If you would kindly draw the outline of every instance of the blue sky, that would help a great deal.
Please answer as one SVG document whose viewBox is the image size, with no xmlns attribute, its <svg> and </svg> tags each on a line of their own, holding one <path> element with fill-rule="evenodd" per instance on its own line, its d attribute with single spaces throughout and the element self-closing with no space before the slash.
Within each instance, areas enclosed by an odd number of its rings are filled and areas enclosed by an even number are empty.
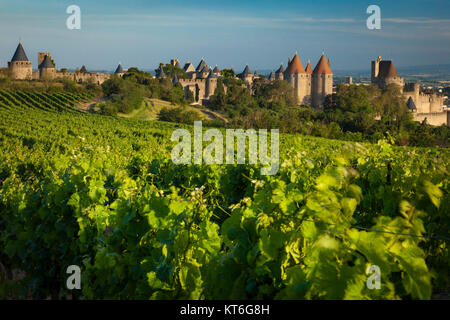
<svg viewBox="0 0 450 320">
<path fill-rule="evenodd" d="M 370 69 L 370 61 L 380 55 L 386 59 L 392 59 L 396 66 L 450 64 L 450 0 L 346 1 L 304 1 L 278 0 L 274 1 L 224 0 L 165 1 L 139 0 L 115 1 L 67 0 L 0 0 L 0 66 L 5 66 L 12 56 L 20 37 L 29 58 L 36 65 L 38 51 L 50 51 L 58 67 L 74 68 L 83 64 L 89 69 L 113 70 L 120 61 L 125 68 L 135 66 L 145 69 L 154 69 L 159 62 L 178 57 L 183 64 L 187 59 L 196 65 L 203 56 L 211 67 L 218 64 L 220 68 L 233 66 L 238 72 L 248 63 L 252 69 L 275 69 L 298 51 L 301 61 L 305 66 L 309 59 L 314 67 L 323 51 L 330 57 L 332 69 L 345 70 Z M 66 25 L 66 8 L 74 3 L 81 8 L 81 30 L 67 30 Z M 367 8 L 371 3 L 380 6 L 382 30 L 368 30 L 366 26 Z"/>
</svg>

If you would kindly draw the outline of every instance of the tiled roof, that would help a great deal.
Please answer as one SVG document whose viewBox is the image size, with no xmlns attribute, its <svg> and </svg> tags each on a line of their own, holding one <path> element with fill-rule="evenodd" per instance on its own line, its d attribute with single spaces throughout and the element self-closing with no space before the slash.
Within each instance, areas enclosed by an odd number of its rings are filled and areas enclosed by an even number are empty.
<svg viewBox="0 0 450 320">
<path fill-rule="evenodd" d="M 313 72 L 313 70 L 311 65 L 309 61 L 308 60 L 307 68 L 306 66 L 305 72 L 309 74 L 312 74 Z"/>
<path fill-rule="evenodd" d="M 323 53 L 319 61 L 313 71 L 313 74 L 333 74 Z"/>
<path fill-rule="evenodd" d="M 385 60 L 387 61 L 380 61 L 379 70 L 379 74 L 378 76 L 382 78 L 386 78 L 399 77 L 399 76 L 394 66 L 392 61 L 391 61 Z"/>
<path fill-rule="evenodd" d="M 291 61 L 286 71 L 287 74 L 300 74 L 305 73 L 305 71 L 299 59 L 297 54 L 295 54 L 295 55 Z"/>
</svg>

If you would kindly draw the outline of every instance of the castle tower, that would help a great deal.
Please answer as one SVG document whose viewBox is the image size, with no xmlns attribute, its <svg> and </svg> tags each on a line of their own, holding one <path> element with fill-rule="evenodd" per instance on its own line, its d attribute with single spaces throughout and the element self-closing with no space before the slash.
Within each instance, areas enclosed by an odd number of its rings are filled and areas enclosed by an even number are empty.
<svg viewBox="0 0 450 320">
<path fill-rule="evenodd" d="M 56 76 L 56 69 L 51 60 L 49 55 L 45 55 L 43 62 L 39 65 L 39 78 L 42 80 L 50 80 L 55 78 Z"/>
<path fill-rule="evenodd" d="M 246 82 L 248 87 L 250 88 L 253 82 L 253 78 L 254 76 L 251 71 L 248 65 L 247 64 L 243 71 L 239 76 L 242 80 Z"/>
<path fill-rule="evenodd" d="M 195 74 L 196 70 L 192 64 L 188 61 L 187 60 L 183 68 L 188 76 L 192 79 L 195 78 Z"/>
<path fill-rule="evenodd" d="M 116 69 L 114 73 L 117 74 L 119 74 L 124 73 L 124 72 L 123 68 L 120 63 L 119 64 Z"/>
<path fill-rule="evenodd" d="M 195 71 L 191 76 L 192 79 L 199 78 L 207 78 L 209 74 L 210 69 L 203 58 L 202 58 Z M 186 62 L 185 69 L 186 71 L 187 64 Z M 186 72 L 188 72 L 187 70 Z"/>
<path fill-rule="evenodd" d="M 312 87 L 311 91 L 312 97 L 312 106 L 316 108 L 322 106 L 326 96 L 332 94 L 333 86 L 333 74 L 329 65 L 325 57 L 323 53 L 312 73 Z"/>
<path fill-rule="evenodd" d="M 399 85 L 403 93 L 404 80 L 398 74 L 396 70 L 392 61 L 388 60 L 382 60 L 380 55 L 377 60 L 372 62 L 371 75 L 371 79 L 372 83 L 378 85 L 381 89 L 390 84 L 394 84 Z"/>
<path fill-rule="evenodd" d="M 209 99 L 214 93 L 217 87 L 218 76 L 214 71 L 210 71 L 210 72 L 206 80 L 205 97 L 207 99 Z"/>
<path fill-rule="evenodd" d="M 11 73 L 11 77 L 14 79 L 32 79 L 32 62 L 28 60 L 22 45 L 20 41 L 10 62 L 8 62 L 8 67 Z"/>
<path fill-rule="evenodd" d="M 49 56 L 51 61 L 53 61 L 51 56 L 49 52 L 38 52 L 38 68 L 40 68 L 40 66 L 44 60 L 45 58 L 45 56 Z"/>
<path fill-rule="evenodd" d="M 311 96 L 311 74 L 306 73 L 296 53 L 288 66 L 285 72 L 285 78 L 291 85 L 294 89 L 298 100 L 297 100 L 299 105 L 309 104 Z"/>
<path fill-rule="evenodd" d="M 125 73 L 125 72 L 121 64 L 120 62 L 116 69 L 114 73 L 116 75 L 120 77 L 122 77 Z"/>
<path fill-rule="evenodd" d="M 275 72 L 275 78 L 278 80 L 284 80 L 284 76 L 285 70 L 283 64 L 281 64 L 279 69 Z"/>
<path fill-rule="evenodd" d="M 220 74 L 220 70 L 217 65 L 216 65 L 214 69 L 213 70 L 213 74 L 217 76 L 221 75 Z"/>
<path fill-rule="evenodd" d="M 268 79 L 270 80 L 268 81 L 275 81 L 276 78 L 274 73 L 273 70 L 270 74 Z"/>
</svg>

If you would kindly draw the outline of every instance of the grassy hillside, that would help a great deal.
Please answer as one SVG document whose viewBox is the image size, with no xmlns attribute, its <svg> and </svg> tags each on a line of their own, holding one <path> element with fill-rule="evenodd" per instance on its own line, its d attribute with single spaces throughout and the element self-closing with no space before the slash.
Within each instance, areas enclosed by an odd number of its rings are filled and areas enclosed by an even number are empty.
<svg viewBox="0 0 450 320">
<path fill-rule="evenodd" d="M 153 99 L 145 98 L 142 104 L 141 108 L 133 110 L 131 113 L 127 114 L 122 113 L 118 113 L 118 116 L 123 117 L 134 119 L 145 120 L 157 120 L 159 112 L 164 108 L 168 108 L 170 109 L 180 107 L 169 102 L 158 99 Z M 195 107 L 187 106 L 182 106 L 186 110 L 192 110 L 198 113 L 200 118 L 205 120 L 208 119 L 204 114 Z"/>
</svg>

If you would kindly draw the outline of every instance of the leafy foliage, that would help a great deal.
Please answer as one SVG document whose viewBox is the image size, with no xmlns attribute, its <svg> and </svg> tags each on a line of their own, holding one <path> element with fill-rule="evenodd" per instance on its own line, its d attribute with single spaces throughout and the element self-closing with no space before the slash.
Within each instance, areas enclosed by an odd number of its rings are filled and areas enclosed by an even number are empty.
<svg viewBox="0 0 450 320">
<path fill-rule="evenodd" d="M 433 291 L 449 288 L 448 241 L 420 237 L 448 235 L 450 229 L 449 204 L 449 154 L 447 149 L 396 147 L 381 139 L 377 144 L 361 144 L 301 136 L 281 135 L 280 170 L 276 176 L 261 176 L 259 165 L 174 165 L 170 159 L 170 134 L 177 127 L 193 128 L 185 125 L 134 120 L 68 111 L 42 111 L 44 103 L 38 103 L 30 93 L 0 92 L 0 259 L 7 270 L 20 269 L 27 275 L 22 282 L 0 284 L 0 297 L 8 296 L 14 284 L 15 294 L 26 295 L 29 289 L 35 298 L 62 297 L 68 292 L 65 288 L 66 268 L 74 263 L 82 268 L 82 298 L 102 299 L 429 299 Z M 381 268 L 381 290 L 371 290 L 366 287 L 367 269 L 372 264 Z"/>
</svg>

